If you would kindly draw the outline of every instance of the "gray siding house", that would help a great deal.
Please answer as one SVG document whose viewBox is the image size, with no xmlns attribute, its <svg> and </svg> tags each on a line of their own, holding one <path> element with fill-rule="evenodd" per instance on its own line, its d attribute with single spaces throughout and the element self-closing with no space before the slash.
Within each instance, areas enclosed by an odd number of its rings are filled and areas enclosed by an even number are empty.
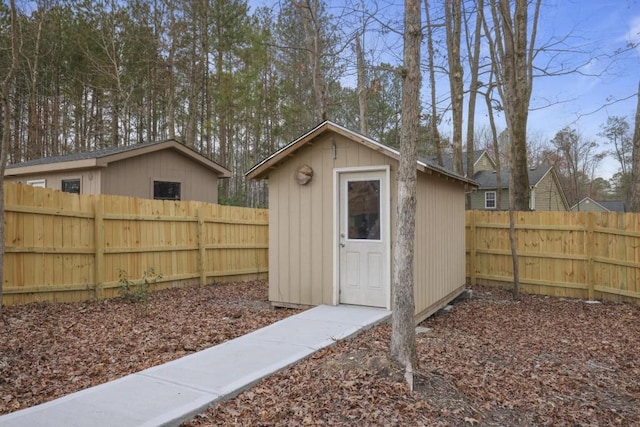
<svg viewBox="0 0 640 427">
<path fill-rule="evenodd" d="M 569 211 L 569 206 L 555 170 L 553 166 L 543 164 L 533 168 L 529 169 L 530 197 L 529 206 L 531 210 L 544 211 Z M 487 210 L 508 210 L 509 171 L 502 169 L 501 174 L 501 188 L 497 189 L 497 171 L 481 171 L 475 174 L 474 179 L 479 185 L 477 191 L 471 193 L 471 202 L 470 209 Z M 496 206 L 497 191 L 501 191 L 501 206 Z"/>
<path fill-rule="evenodd" d="M 8 165 L 5 172 L 5 180 L 81 194 L 108 194 L 153 199 L 178 200 L 189 200 L 218 203 L 218 179 L 231 177 L 230 171 L 217 163 L 175 140 L 124 146 L 62 156 L 39 159 Z"/>
<path fill-rule="evenodd" d="M 625 201 L 615 200 L 597 201 L 589 197 L 582 198 L 582 200 L 571 207 L 571 210 L 577 212 L 577 211 L 586 212 L 628 212 Z"/>
<path fill-rule="evenodd" d="M 501 170 L 501 188 L 498 190 L 496 165 L 494 161 L 486 150 L 475 150 L 473 155 L 474 160 L 473 167 L 474 174 L 473 179 L 480 186 L 476 189 L 472 188 L 466 204 L 466 209 L 477 210 L 508 210 L 508 200 L 509 174 L 507 169 Z M 542 164 L 530 169 L 528 173 L 531 192 L 530 203 L 530 210 L 551 211 L 569 211 L 569 206 L 554 167 Z M 452 156 L 443 156 L 443 167 L 449 170 L 453 170 Z M 463 171 L 468 178 L 466 156 L 463 156 Z M 497 192 L 501 194 L 500 206 L 497 206 Z M 435 163 L 434 158 L 429 158 L 430 163 Z"/>
</svg>

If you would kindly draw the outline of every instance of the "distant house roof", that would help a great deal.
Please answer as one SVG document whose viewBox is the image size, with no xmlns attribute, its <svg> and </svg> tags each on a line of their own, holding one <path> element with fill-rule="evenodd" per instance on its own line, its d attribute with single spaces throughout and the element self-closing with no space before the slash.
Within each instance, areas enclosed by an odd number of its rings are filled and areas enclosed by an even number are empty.
<svg viewBox="0 0 640 427">
<path fill-rule="evenodd" d="M 474 179 L 479 185 L 479 189 L 497 189 L 497 172 L 493 171 L 480 171 L 475 174 Z M 553 166 L 544 164 L 528 170 L 529 183 L 531 187 L 535 187 L 544 177 L 548 173 L 553 170 Z M 504 168 L 501 172 L 501 185 L 503 189 L 507 189 L 509 186 L 509 170 Z"/>
<path fill-rule="evenodd" d="M 399 160 L 400 156 L 399 152 L 394 149 L 348 129 L 329 121 L 325 121 L 260 162 L 247 171 L 245 175 L 250 179 L 261 179 L 266 177 L 271 169 L 299 149 L 323 133 L 329 131 L 339 134 L 392 158 Z M 429 160 L 423 159 L 417 161 L 417 169 L 423 171 L 430 170 L 444 176 L 473 185 L 477 185 L 474 181 L 465 177 L 459 175 Z"/>
<path fill-rule="evenodd" d="M 588 203 L 592 203 L 596 205 L 606 212 L 627 212 L 626 204 L 624 201 L 616 200 L 611 200 L 597 201 L 587 196 L 573 206 L 572 206 L 571 210 L 574 211 L 578 210 L 579 206 Z"/>
<path fill-rule="evenodd" d="M 170 140 L 125 146 L 113 147 L 97 150 L 75 153 L 67 155 L 43 158 L 7 165 L 5 175 L 10 176 L 65 170 L 75 170 L 96 167 L 106 167 L 109 163 L 165 149 L 172 149 L 177 151 L 215 172 L 222 178 L 229 178 L 232 172 L 205 156 L 175 140 Z"/>
<path fill-rule="evenodd" d="M 448 170 L 453 171 L 454 169 L 453 156 L 449 154 L 444 154 L 442 157 L 443 165 L 441 166 Z M 487 151 L 483 149 L 473 151 L 473 160 L 474 166 L 482 156 Z M 467 158 L 466 153 L 462 156 L 463 169 L 463 173 L 466 177 L 467 173 Z M 421 159 L 422 160 L 437 165 L 437 157 L 433 156 Z M 489 157 L 493 163 L 493 159 L 489 156 Z"/>
<path fill-rule="evenodd" d="M 605 207 L 608 211 L 615 212 L 627 212 L 626 203 L 623 201 L 616 201 L 609 200 L 605 201 L 597 201 L 601 206 Z"/>
</svg>

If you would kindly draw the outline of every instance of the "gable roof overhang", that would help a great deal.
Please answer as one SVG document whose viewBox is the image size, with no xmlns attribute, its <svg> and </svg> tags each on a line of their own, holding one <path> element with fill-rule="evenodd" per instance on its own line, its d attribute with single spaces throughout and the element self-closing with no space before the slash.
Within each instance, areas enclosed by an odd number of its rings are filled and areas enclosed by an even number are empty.
<svg viewBox="0 0 640 427">
<path fill-rule="evenodd" d="M 64 171 L 73 171 L 106 167 L 111 163 L 130 158 L 167 149 L 175 150 L 217 174 L 219 178 L 228 178 L 232 175 L 229 170 L 176 140 L 171 139 L 165 141 L 134 145 L 83 153 L 77 153 L 65 156 L 40 159 L 6 166 L 5 176 L 15 176 Z"/>
<path fill-rule="evenodd" d="M 255 180 L 267 178 L 271 170 L 275 169 L 281 162 L 293 155 L 296 151 L 326 132 L 332 132 L 343 136 L 353 141 L 361 144 L 384 155 L 399 161 L 400 157 L 399 151 L 385 145 L 379 143 L 367 137 L 343 127 L 330 121 L 325 121 L 320 124 L 308 132 L 282 148 L 252 167 L 245 175 L 249 179 Z M 458 175 L 439 166 L 423 160 L 418 160 L 416 166 L 417 170 L 423 172 L 434 172 L 444 177 L 462 182 L 473 186 L 477 186 L 476 182 L 472 180 Z"/>
</svg>

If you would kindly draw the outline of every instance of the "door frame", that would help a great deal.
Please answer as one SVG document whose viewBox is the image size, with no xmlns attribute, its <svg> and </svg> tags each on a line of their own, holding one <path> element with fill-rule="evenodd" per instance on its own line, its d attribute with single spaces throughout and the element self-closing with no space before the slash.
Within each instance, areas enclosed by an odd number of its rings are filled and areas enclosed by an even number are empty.
<svg viewBox="0 0 640 427">
<path fill-rule="evenodd" d="M 340 277 L 340 252 L 339 248 L 340 240 L 340 180 L 341 174 L 350 173 L 384 172 L 386 183 L 386 195 L 381 195 L 381 209 L 386 219 L 382 224 L 381 235 L 386 243 L 385 248 L 386 256 L 384 257 L 385 269 L 388 273 L 385 284 L 386 298 L 386 310 L 391 309 L 391 212 L 391 174 L 389 165 L 377 165 L 375 166 L 367 166 L 334 168 L 333 181 L 333 273 L 333 305 L 339 305 Z"/>
</svg>

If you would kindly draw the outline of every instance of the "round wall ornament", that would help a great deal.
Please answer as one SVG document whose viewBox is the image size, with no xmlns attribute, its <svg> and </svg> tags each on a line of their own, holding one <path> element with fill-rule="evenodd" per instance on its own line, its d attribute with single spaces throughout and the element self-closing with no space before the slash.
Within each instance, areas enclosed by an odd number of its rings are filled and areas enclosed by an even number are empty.
<svg viewBox="0 0 640 427">
<path fill-rule="evenodd" d="M 299 167 L 296 171 L 294 175 L 294 180 L 300 185 L 305 185 L 310 182 L 313 176 L 313 169 L 308 165 L 306 164 Z"/>
</svg>

